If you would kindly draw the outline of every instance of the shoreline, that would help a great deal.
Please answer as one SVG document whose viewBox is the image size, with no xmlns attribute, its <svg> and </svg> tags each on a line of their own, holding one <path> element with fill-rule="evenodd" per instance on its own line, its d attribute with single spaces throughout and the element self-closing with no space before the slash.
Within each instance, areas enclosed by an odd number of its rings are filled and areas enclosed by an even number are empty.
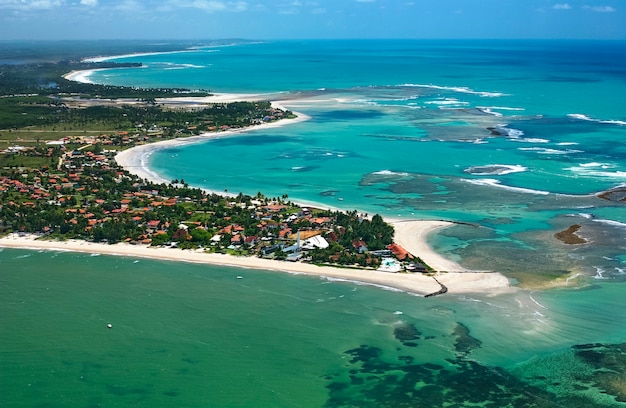
<svg viewBox="0 0 626 408">
<path fill-rule="evenodd" d="M 210 265 L 272 271 L 294 274 L 302 274 L 337 281 L 343 281 L 376 286 L 423 296 L 439 291 L 441 287 L 433 277 L 417 273 L 393 273 L 362 269 L 351 269 L 328 266 L 319 266 L 306 263 L 271 260 L 254 257 L 241 257 L 172 248 L 154 247 L 121 243 L 111 245 L 78 240 L 56 241 L 39 240 L 35 235 L 20 235 L 14 233 L 0 239 L 0 248 L 7 248 L 29 250 L 62 251 L 99 254 L 135 258 L 146 258 L 155 260 L 198 263 Z M 478 293 L 494 295 L 515 290 L 508 285 L 508 280 L 498 273 L 467 273 L 445 273 L 436 275 L 437 280 L 446 285 L 449 293 Z"/>
</svg>

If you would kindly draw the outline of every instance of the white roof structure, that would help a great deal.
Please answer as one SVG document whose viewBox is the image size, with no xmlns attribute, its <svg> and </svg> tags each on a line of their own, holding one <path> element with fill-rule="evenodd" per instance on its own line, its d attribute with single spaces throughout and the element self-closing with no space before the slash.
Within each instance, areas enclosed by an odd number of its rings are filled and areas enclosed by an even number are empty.
<svg viewBox="0 0 626 408">
<path fill-rule="evenodd" d="M 305 249 L 313 249 L 317 248 L 324 249 L 329 247 L 329 244 L 327 240 L 321 236 L 320 235 L 316 235 L 306 240 L 302 246 Z"/>
</svg>

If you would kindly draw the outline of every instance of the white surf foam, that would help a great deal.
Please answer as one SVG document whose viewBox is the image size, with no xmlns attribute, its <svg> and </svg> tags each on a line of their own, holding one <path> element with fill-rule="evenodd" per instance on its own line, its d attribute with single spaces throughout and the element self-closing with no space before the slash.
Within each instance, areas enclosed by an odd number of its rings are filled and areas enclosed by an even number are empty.
<svg viewBox="0 0 626 408">
<path fill-rule="evenodd" d="M 482 179 L 478 180 L 466 179 L 461 179 L 461 180 L 471 184 L 478 185 L 487 186 L 505 189 L 511 191 L 522 193 L 532 194 L 539 195 L 547 195 L 551 193 L 544 191 L 524 188 L 518 187 L 509 186 L 501 184 L 499 180 L 493 179 Z"/>
<path fill-rule="evenodd" d="M 511 165 L 493 164 L 488 165 L 478 166 L 473 166 L 466 169 L 464 171 L 471 174 L 476 175 L 503 175 L 512 173 L 523 172 L 527 171 L 529 169 L 527 167 L 519 165 Z"/>
<path fill-rule="evenodd" d="M 517 139 L 523 136 L 524 132 L 518 129 L 510 128 L 505 124 L 498 124 L 500 125 L 496 125 L 495 130 L 502 134 L 506 134 L 509 137 L 513 139 Z"/>
<path fill-rule="evenodd" d="M 622 126 L 626 125 L 626 121 L 616 120 L 604 120 L 592 118 L 587 115 L 581 114 L 568 114 L 567 117 L 574 119 L 587 121 L 604 124 L 610 124 Z"/>
<path fill-rule="evenodd" d="M 380 170 L 382 171 L 373 172 L 372 174 L 376 175 L 391 176 L 398 176 L 405 177 L 409 176 L 409 173 L 403 172 L 396 172 L 389 170 Z"/>
<path fill-rule="evenodd" d="M 626 229 L 626 223 L 624 223 L 612 220 L 604 219 L 595 219 L 592 221 L 612 226 L 619 228 Z"/>
<path fill-rule="evenodd" d="M 578 165 L 578 166 L 566 168 L 566 169 L 578 175 L 594 177 L 611 178 L 616 179 L 626 180 L 626 171 L 622 171 L 618 170 L 614 171 L 609 171 L 617 166 L 611 164 L 605 163 L 595 163 L 583 163 Z"/>
<path fill-rule="evenodd" d="M 467 106 L 470 104 L 467 102 L 461 101 L 457 99 L 453 98 L 443 98 L 445 99 L 423 102 L 426 104 L 436 105 L 443 106 Z"/>
<path fill-rule="evenodd" d="M 603 163 L 593 162 L 589 163 L 582 163 L 578 165 L 581 167 L 600 167 L 607 168 L 608 165 Z"/>
<path fill-rule="evenodd" d="M 523 111 L 526 109 L 524 108 L 511 107 L 497 106 L 478 106 L 479 109 L 484 110 L 496 110 L 515 111 Z"/>
<path fill-rule="evenodd" d="M 412 84 L 408 83 L 399 85 L 399 86 L 404 87 L 415 87 L 435 89 L 441 90 L 445 90 L 462 93 L 473 94 L 478 95 L 484 97 L 498 97 L 508 95 L 500 92 L 493 92 L 477 91 L 467 87 L 458 87 L 442 86 L 430 84 Z"/>
<path fill-rule="evenodd" d="M 546 148 L 534 147 L 531 148 L 519 148 L 519 150 L 524 151 L 533 151 L 539 153 L 537 154 L 554 155 L 565 155 L 570 154 L 581 153 L 584 151 L 572 149 L 562 150 Z"/>
<path fill-rule="evenodd" d="M 546 139 L 534 138 L 517 138 L 512 140 L 522 143 L 545 144 L 550 142 L 550 141 Z"/>
</svg>

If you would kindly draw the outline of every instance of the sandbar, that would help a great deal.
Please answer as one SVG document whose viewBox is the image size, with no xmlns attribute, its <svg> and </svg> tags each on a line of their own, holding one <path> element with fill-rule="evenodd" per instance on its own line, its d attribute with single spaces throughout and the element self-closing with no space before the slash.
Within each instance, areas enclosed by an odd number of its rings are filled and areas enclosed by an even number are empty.
<svg viewBox="0 0 626 408">
<path fill-rule="evenodd" d="M 418 257 L 437 272 L 435 276 L 437 280 L 446 286 L 449 293 L 466 293 L 471 292 L 497 294 L 514 290 L 505 276 L 496 272 L 473 271 L 465 268 L 453 261 L 442 256 L 431 248 L 427 242 L 427 236 L 435 231 L 455 224 L 451 222 L 438 220 L 412 220 L 408 221 L 392 221 L 395 230 L 394 241 L 413 255 Z"/>
</svg>

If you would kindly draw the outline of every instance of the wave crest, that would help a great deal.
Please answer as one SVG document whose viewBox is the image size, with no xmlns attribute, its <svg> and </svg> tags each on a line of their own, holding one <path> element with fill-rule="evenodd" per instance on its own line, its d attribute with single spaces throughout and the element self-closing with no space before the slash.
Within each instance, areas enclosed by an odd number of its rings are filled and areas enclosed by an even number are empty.
<svg viewBox="0 0 626 408">
<path fill-rule="evenodd" d="M 540 195 L 546 195 L 551 194 L 547 191 L 528 189 L 526 188 L 509 186 L 501 184 L 499 180 L 493 179 L 482 179 L 478 180 L 468 179 L 462 179 L 462 181 L 472 184 L 476 185 L 493 187 L 500 188 L 515 192 L 522 193 Z"/>
<path fill-rule="evenodd" d="M 373 175 L 392 176 L 408 177 L 409 175 L 409 173 L 403 172 L 396 172 L 389 170 L 380 170 L 382 171 L 377 171 L 372 173 Z"/>
<path fill-rule="evenodd" d="M 604 124 L 610 124 L 622 126 L 626 125 L 626 121 L 616 120 L 604 120 L 592 118 L 586 115 L 582 114 L 569 114 L 566 116 L 572 119 L 587 121 Z"/>
<path fill-rule="evenodd" d="M 443 90 L 451 91 L 461 93 L 471 94 L 478 95 L 484 97 L 497 97 L 506 96 L 507 94 L 499 92 L 495 92 L 477 91 L 467 87 L 458 87 L 442 86 L 430 84 L 412 84 L 408 83 L 399 85 L 399 86 L 404 87 L 413 87 Z"/>
<path fill-rule="evenodd" d="M 523 172 L 527 171 L 529 169 L 527 167 L 519 165 L 508 165 L 493 164 L 489 165 L 477 166 L 472 166 L 464 170 L 464 172 L 474 175 L 503 175 L 512 173 Z"/>
</svg>

